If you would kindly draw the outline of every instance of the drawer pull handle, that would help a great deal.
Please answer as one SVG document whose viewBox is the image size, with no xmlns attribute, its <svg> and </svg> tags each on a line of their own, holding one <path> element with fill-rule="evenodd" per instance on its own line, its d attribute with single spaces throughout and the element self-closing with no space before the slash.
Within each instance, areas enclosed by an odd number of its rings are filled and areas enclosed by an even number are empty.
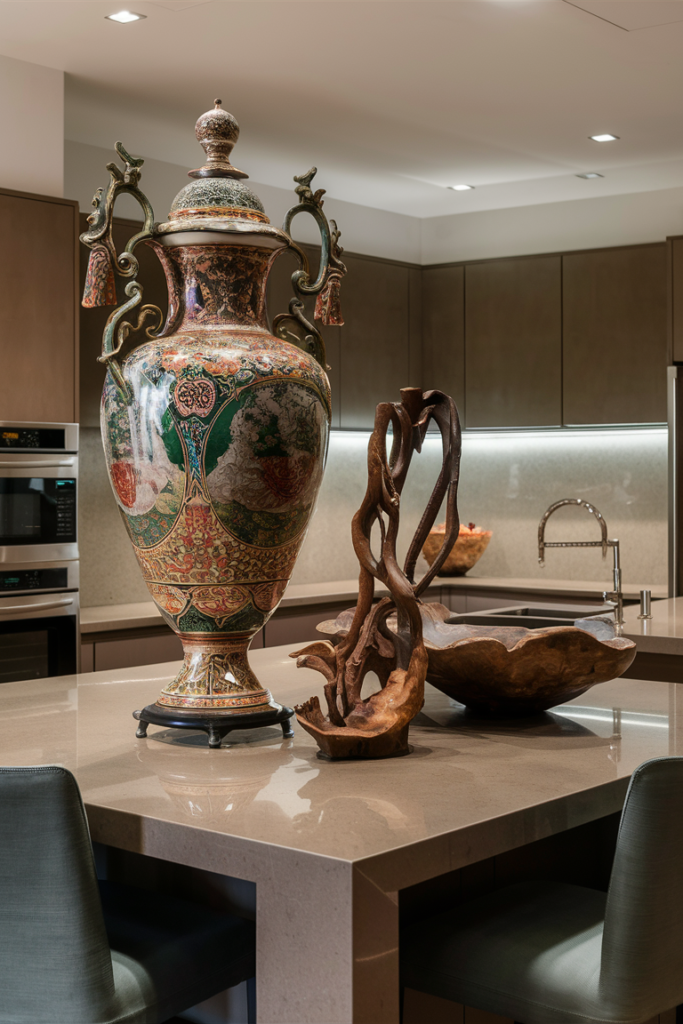
<svg viewBox="0 0 683 1024">
<path fill-rule="evenodd" d="M 62 600 L 32 604 L 5 606 L 0 605 L 0 615 L 5 615 L 16 612 L 25 612 L 63 607 L 73 604 L 73 599 L 60 599 Z"/>
<path fill-rule="evenodd" d="M 46 460 L 24 461 L 4 461 L 0 462 L 0 469 L 21 469 L 44 468 L 52 468 L 73 467 L 75 464 L 75 458 L 61 460 Z"/>
</svg>

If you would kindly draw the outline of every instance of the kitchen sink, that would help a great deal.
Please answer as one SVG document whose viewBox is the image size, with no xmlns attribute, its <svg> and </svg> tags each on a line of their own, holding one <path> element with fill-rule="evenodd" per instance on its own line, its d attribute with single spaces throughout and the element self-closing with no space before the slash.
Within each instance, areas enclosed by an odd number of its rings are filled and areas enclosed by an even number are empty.
<svg viewBox="0 0 683 1024">
<path fill-rule="evenodd" d="M 457 624 L 487 626 L 521 626 L 528 629 L 546 628 L 560 626 L 572 626 L 580 623 L 580 628 L 588 628 L 592 633 L 594 629 L 589 626 L 584 627 L 583 623 L 596 617 L 605 618 L 612 624 L 614 620 L 613 610 L 610 605 L 527 605 L 513 606 L 452 615 L 447 621 L 451 624 Z"/>
</svg>

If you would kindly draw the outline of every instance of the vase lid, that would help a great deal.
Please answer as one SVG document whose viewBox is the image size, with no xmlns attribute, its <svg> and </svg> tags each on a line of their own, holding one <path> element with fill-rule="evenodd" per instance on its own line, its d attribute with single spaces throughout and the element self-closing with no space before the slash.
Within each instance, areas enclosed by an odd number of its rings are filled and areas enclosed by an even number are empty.
<svg viewBox="0 0 683 1024">
<path fill-rule="evenodd" d="M 180 191 L 173 201 L 169 215 L 169 224 L 161 226 L 167 229 L 172 222 L 177 229 L 180 220 L 184 229 L 206 229 L 210 223 L 213 230 L 230 230 L 225 222 L 244 221 L 270 224 L 262 203 L 253 190 L 242 180 L 249 176 L 231 164 L 230 155 L 239 135 L 239 125 L 234 116 L 222 108 L 222 99 L 215 99 L 213 108 L 199 116 L 195 126 L 195 134 L 206 154 L 206 163 L 188 174 L 193 180 Z"/>
</svg>

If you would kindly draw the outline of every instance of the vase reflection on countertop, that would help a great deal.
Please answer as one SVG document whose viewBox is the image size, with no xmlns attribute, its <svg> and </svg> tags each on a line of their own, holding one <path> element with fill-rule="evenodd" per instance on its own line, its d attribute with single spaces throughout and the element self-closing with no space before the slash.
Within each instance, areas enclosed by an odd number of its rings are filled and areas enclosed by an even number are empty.
<svg viewBox="0 0 683 1024">
<path fill-rule="evenodd" d="M 288 214 L 282 230 L 272 226 L 258 197 L 242 179 L 248 176 L 230 163 L 230 154 L 240 132 L 236 121 L 216 100 L 216 106 L 198 119 L 195 132 L 208 158 L 174 200 L 167 222 L 159 224 L 138 184 L 142 162 L 116 143 L 124 168 L 109 163 L 110 185 L 96 193 L 89 229 L 80 239 L 91 249 L 83 306 L 116 305 L 115 274 L 124 279 L 127 299 L 110 316 L 104 331 L 102 360 L 107 367 L 101 410 L 103 444 L 113 492 L 150 594 L 165 620 L 183 640 L 184 663 L 176 678 L 165 686 L 154 708 L 186 725 L 194 716 L 254 725 L 283 719 L 283 710 L 252 672 L 246 653 L 252 638 L 276 610 L 289 581 L 317 499 L 326 460 L 331 409 L 323 339 L 313 321 L 306 318 L 303 299 L 316 295 L 315 318 L 326 324 L 342 324 L 338 289 L 345 270 L 334 221 L 331 228 L 322 210 L 322 191 L 310 189 L 316 168 L 296 179 L 299 202 Z M 163 265 L 170 298 L 165 322 L 158 307 L 143 305 L 135 248 L 142 240 L 152 247 Z M 268 330 L 266 280 L 276 257 L 289 248 L 301 265 L 292 277 L 295 298 Z M 131 194 L 143 208 L 145 224 L 118 255 L 112 237 L 113 204 L 120 193 Z M 322 233 L 320 270 L 314 279 L 305 253 L 290 237 L 291 220 L 302 211 L 313 215 Z M 127 337 L 145 327 L 147 340 L 122 358 Z M 137 326 L 123 319 L 137 307 Z M 221 738 L 207 729 L 213 747 Z"/>
<path fill-rule="evenodd" d="M 195 742 L 173 741 L 162 733 L 155 733 L 137 751 L 138 761 L 153 775 L 157 776 L 163 789 L 182 818 L 200 822 L 208 827 L 223 828 L 229 821 L 231 828 L 239 828 L 239 821 L 270 785 L 273 775 L 281 768 L 295 768 L 299 761 L 292 749 L 293 742 L 276 735 L 272 741 L 262 739 L 255 733 L 241 734 L 226 752 L 226 757 L 216 758 Z M 268 815 L 278 817 L 272 801 L 265 800 L 268 806 Z M 283 812 L 280 816 L 284 823 L 287 815 Z M 238 750 L 239 759 L 232 757 Z"/>
</svg>

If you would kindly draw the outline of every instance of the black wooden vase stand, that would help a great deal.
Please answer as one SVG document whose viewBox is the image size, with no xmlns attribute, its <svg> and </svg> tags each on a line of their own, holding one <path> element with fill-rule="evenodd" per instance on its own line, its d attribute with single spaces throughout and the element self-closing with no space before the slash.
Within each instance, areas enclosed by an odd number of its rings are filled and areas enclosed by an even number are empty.
<svg viewBox="0 0 683 1024">
<path fill-rule="evenodd" d="M 212 713 L 204 715 L 200 712 L 189 712 L 178 709 L 167 708 L 156 703 L 149 705 L 142 710 L 133 712 L 133 716 L 139 723 L 136 733 L 137 738 L 145 738 L 149 724 L 182 729 L 204 730 L 208 735 L 209 748 L 215 749 L 219 748 L 224 737 L 233 730 L 260 728 L 276 724 L 281 726 L 284 738 L 291 738 L 294 734 L 291 721 L 294 711 L 289 707 L 278 705 L 273 706 L 272 710 L 237 715 Z"/>
</svg>

